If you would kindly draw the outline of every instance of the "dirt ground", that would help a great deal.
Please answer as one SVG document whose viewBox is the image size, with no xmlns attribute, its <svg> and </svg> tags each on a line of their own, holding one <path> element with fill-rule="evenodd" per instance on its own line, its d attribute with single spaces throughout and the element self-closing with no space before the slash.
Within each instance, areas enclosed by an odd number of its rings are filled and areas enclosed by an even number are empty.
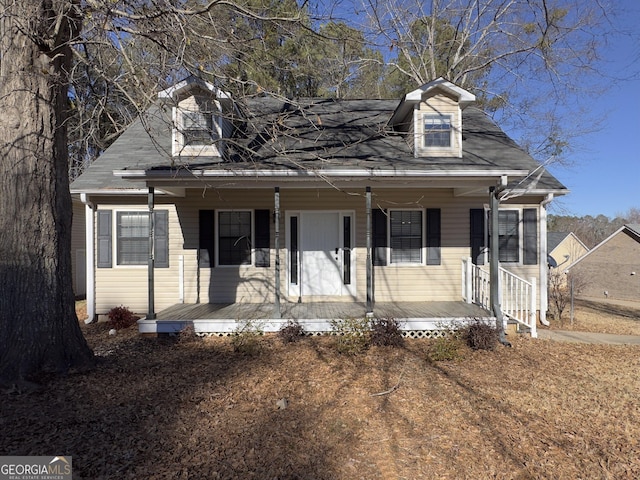
<svg viewBox="0 0 640 480">
<path fill-rule="evenodd" d="M 312 337 L 287 345 L 274 336 L 262 336 L 241 352 L 235 351 L 231 338 L 143 338 L 130 329 L 109 337 L 107 324 L 81 325 L 100 362 L 95 371 L 58 378 L 42 378 L 45 388 L 37 393 L 0 395 L 0 455 L 67 455 L 73 458 L 74 479 L 607 479 L 631 479 L 640 478 L 640 347 L 568 344 L 520 337 L 512 338 L 513 348 L 499 347 L 494 351 L 473 351 L 459 346 L 460 357 L 451 361 L 430 361 L 435 345 L 433 340 L 409 340 L 403 348 L 375 347 L 355 357 L 337 353 L 333 337 Z M 638 332 L 635 319 L 585 306 L 576 313 L 574 328 L 590 329 L 605 328 L 608 333 Z"/>
</svg>

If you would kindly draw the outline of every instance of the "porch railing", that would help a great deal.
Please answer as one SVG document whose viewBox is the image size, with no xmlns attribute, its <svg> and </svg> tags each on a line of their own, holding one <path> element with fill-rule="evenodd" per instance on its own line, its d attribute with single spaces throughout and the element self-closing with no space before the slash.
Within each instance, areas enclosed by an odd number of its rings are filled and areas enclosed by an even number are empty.
<svg viewBox="0 0 640 480">
<path fill-rule="evenodd" d="M 507 317 L 529 328 L 532 337 L 537 337 L 536 321 L 537 315 L 536 282 L 535 276 L 528 281 L 513 274 L 500 266 L 499 271 L 499 301 L 503 314 Z M 472 263 L 471 258 L 464 258 L 462 262 L 462 297 L 468 303 L 474 303 L 490 311 L 490 276 L 488 271 L 479 266 Z"/>
</svg>

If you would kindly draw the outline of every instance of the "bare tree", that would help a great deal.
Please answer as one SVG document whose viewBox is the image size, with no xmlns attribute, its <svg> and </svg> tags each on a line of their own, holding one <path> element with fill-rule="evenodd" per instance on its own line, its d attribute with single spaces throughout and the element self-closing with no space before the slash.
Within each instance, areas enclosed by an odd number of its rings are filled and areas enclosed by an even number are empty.
<svg viewBox="0 0 640 480">
<path fill-rule="evenodd" d="M 563 326 L 564 322 L 562 315 L 573 298 L 579 295 L 586 285 L 585 279 L 578 272 L 566 272 L 559 269 L 551 269 L 549 273 L 548 282 L 548 291 L 549 303 L 551 307 L 551 312 L 555 319 Z"/>
<path fill-rule="evenodd" d="M 71 201 L 68 176 L 68 125 L 77 129 L 73 144 L 83 156 L 92 155 L 91 148 L 98 149 L 126 123 L 127 116 L 143 110 L 163 83 L 191 72 L 215 72 L 234 52 L 234 26 L 247 19 L 290 25 L 299 19 L 294 15 L 270 15 L 243 2 L 191 1 L 178 3 L 168 0 L 125 0 L 117 1 L 85 0 L 0 0 L 0 194 L 0 353 L 0 386 L 30 385 L 29 379 L 43 371 L 61 372 L 93 366 L 93 354 L 83 338 L 75 312 L 71 276 Z M 70 94 L 69 87 L 72 76 L 84 78 Z M 86 141 L 92 130 L 97 132 L 92 141 Z M 214 73 L 208 76 L 214 82 L 221 81 Z M 126 115 L 117 109 L 127 108 Z M 107 96 L 107 101 L 94 97 Z"/>
<path fill-rule="evenodd" d="M 71 280 L 71 203 L 67 173 L 67 137 L 66 122 L 68 77 L 71 55 L 69 40 L 76 36 L 80 26 L 79 1 L 38 1 L 24 2 L 1 0 L 0 5 L 0 124 L 0 232 L 0 379 L 0 385 L 25 384 L 27 376 L 42 370 L 62 371 L 92 366 L 93 355 L 82 335 L 76 318 Z"/>
<path fill-rule="evenodd" d="M 384 2 L 361 0 L 363 14 L 368 16 L 367 35 L 370 40 L 388 48 L 391 87 L 402 93 L 441 76 L 456 84 L 473 91 L 484 109 L 500 117 L 500 125 L 523 133 L 519 142 L 539 159 L 560 158 L 570 149 L 572 137 L 585 132 L 568 119 L 580 108 L 578 101 L 593 85 L 593 77 L 608 18 L 609 10 L 602 0 L 530 0 L 526 1 L 514 0 L 391 0 Z M 569 103 L 572 107 L 563 113 L 562 106 Z"/>
</svg>

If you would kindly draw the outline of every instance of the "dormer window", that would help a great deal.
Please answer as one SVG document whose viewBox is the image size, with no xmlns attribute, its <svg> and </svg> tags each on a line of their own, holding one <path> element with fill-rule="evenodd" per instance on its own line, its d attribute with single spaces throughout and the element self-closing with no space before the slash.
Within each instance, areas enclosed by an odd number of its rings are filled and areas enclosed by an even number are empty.
<svg viewBox="0 0 640 480">
<path fill-rule="evenodd" d="M 423 119 L 424 131 L 423 129 L 424 142 L 423 146 L 426 148 L 450 148 L 452 144 L 451 138 L 452 130 L 452 120 L 451 115 L 438 115 L 424 114 Z"/>
<path fill-rule="evenodd" d="M 183 146 L 201 146 L 212 145 L 216 136 L 213 123 L 213 115 L 208 113 L 181 110 Z"/>
<path fill-rule="evenodd" d="M 439 78 L 411 92 L 407 93 L 396 109 L 389 121 L 389 125 L 397 132 L 406 132 L 410 140 L 412 136 L 414 154 L 415 158 L 433 158 L 439 161 L 449 158 L 462 158 L 463 153 L 462 142 L 462 110 L 475 101 L 475 95 L 441 78 Z"/>
<path fill-rule="evenodd" d="M 224 139 L 230 136 L 233 129 L 230 119 L 235 109 L 230 95 L 211 84 L 197 77 L 191 76 L 169 88 L 158 93 L 159 98 L 172 105 L 172 154 L 175 158 L 179 156 L 192 157 L 200 156 L 205 157 L 211 162 L 222 162 L 225 146 Z"/>
<path fill-rule="evenodd" d="M 217 157 L 221 156 L 223 144 L 219 141 L 222 137 L 222 129 L 220 107 L 217 101 L 205 100 L 195 97 L 189 97 L 181 101 L 174 111 L 174 131 L 173 156 L 198 156 Z"/>
</svg>

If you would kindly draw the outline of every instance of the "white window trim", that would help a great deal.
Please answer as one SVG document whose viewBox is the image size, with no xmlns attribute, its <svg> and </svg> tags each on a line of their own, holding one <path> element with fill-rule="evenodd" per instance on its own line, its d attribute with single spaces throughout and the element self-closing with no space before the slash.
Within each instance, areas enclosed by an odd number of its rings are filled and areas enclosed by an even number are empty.
<svg viewBox="0 0 640 480">
<path fill-rule="evenodd" d="M 172 118 L 174 127 L 172 130 L 172 156 L 222 156 L 223 146 L 221 140 L 223 136 L 221 109 L 220 101 L 215 100 L 214 102 L 217 112 L 209 112 L 212 116 L 212 127 L 215 129 L 214 134 L 217 138 L 213 138 L 213 143 L 209 145 L 185 145 L 184 136 L 182 132 L 183 126 L 182 111 L 200 113 L 199 111 L 189 109 L 177 106 L 173 107 Z"/>
<path fill-rule="evenodd" d="M 441 113 L 435 109 L 428 111 L 420 108 L 425 103 L 424 101 L 415 106 L 413 114 L 413 130 L 414 156 L 417 158 L 435 156 L 440 156 L 448 158 L 462 158 L 462 110 L 458 104 L 458 109 L 450 110 Z M 451 127 L 450 134 L 450 146 L 446 147 L 424 146 L 424 119 L 425 115 L 449 116 Z"/>
<path fill-rule="evenodd" d="M 112 268 L 129 269 L 144 269 L 148 268 L 148 262 L 136 265 L 123 265 L 118 262 L 118 246 L 119 242 L 118 229 L 118 216 L 122 213 L 149 213 L 149 209 L 139 208 L 123 208 L 121 209 L 113 209 L 112 220 Z"/>
<path fill-rule="evenodd" d="M 223 269 L 227 268 L 242 269 L 247 269 L 255 267 L 255 209 L 215 209 L 215 220 L 215 267 Z M 236 212 L 234 213 L 246 212 L 250 212 L 250 222 L 251 236 L 250 241 L 251 247 L 250 264 L 242 264 L 236 265 L 220 264 L 219 258 L 220 254 L 220 229 L 219 220 L 221 212 Z"/>
<path fill-rule="evenodd" d="M 426 209 L 404 208 L 389 208 L 386 216 L 387 226 L 387 252 L 388 266 L 403 267 L 417 267 L 426 265 Z M 393 249 L 391 243 L 391 223 L 392 213 L 397 211 L 417 211 L 421 212 L 421 233 L 420 262 L 393 262 Z"/>
<path fill-rule="evenodd" d="M 452 151 L 454 150 L 455 140 L 454 135 L 456 128 L 455 128 L 453 115 L 448 113 L 443 114 L 437 113 L 425 113 L 423 112 L 421 116 L 422 133 L 421 146 L 422 149 L 427 151 L 432 150 L 443 150 Z M 426 119 L 431 117 L 432 118 L 445 118 L 449 120 L 449 146 L 429 146 L 425 145 L 426 137 L 427 132 L 425 128 L 425 123 Z"/>
</svg>

